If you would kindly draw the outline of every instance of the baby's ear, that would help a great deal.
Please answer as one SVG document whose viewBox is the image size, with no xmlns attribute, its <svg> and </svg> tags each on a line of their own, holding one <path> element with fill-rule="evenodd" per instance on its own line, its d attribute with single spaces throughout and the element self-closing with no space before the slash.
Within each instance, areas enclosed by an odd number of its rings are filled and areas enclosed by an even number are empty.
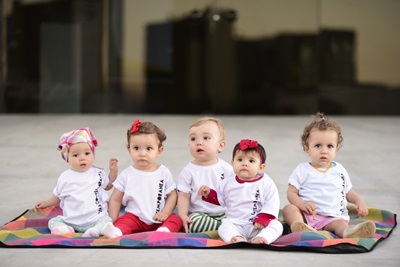
<svg viewBox="0 0 400 267">
<path fill-rule="evenodd" d="M 159 157 L 162 153 L 164 149 L 164 147 L 162 146 L 158 148 L 158 155 Z"/>
<path fill-rule="evenodd" d="M 218 148 L 218 152 L 221 153 L 225 147 L 226 145 L 226 141 L 224 140 L 225 141 L 221 141 Z"/>
<path fill-rule="evenodd" d="M 262 163 L 259 168 L 259 171 L 263 171 L 265 169 L 266 165 L 266 163 Z"/>
</svg>

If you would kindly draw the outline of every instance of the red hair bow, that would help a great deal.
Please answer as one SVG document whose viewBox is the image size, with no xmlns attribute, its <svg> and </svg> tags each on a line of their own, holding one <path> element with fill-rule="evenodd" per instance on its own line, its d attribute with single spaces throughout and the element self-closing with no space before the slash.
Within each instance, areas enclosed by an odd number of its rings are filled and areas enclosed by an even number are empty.
<svg viewBox="0 0 400 267">
<path fill-rule="evenodd" d="M 257 148 L 258 146 L 258 142 L 253 140 L 245 139 L 240 141 L 240 149 L 243 151 L 249 148 Z"/>
<path fill-rule="evenodd" d="M 139 127 L 141 124 L 140 120 L 135 120 L 131 127 L 130 133 L 132 134 L 137 132 L 139 129 Z"/>
</svg>

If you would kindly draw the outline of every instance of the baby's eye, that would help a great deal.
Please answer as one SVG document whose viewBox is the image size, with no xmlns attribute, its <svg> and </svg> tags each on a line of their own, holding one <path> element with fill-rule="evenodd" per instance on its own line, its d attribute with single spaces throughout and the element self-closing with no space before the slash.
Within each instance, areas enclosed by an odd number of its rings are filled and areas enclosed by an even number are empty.
<svg viewBox="0 0 400 267">
<path fill-rule="evenodd" d="M 316 148 L 320 148 L 322 146 L 320 144 L 316 144 L 315 146 Z"/>
<path fill-rule="evenodd" d="M 209 137 L 205 137 L 202 139 L 207 140 L 212 139 Z"/>
<path fill-rule="evenodd" d="M 154 149 L 151 147 L 147 147 L 147 151 L 150 151 Z"/>
<path fill-rule="evenodd" d="M 138 146 L 134 146 L 132 149 L 136 151 L 140 150 L 139 149 L 139 147 Z"/>
<path fill-rule="evenodd" d="M 191 137 L 190 140 L 191 141 L 196 141 L 196 138 L 195 137 Z"/>
<path fill-rule="evenodd" d="M 91 154 L 90 152 L 85 152 L 86 157 L 87 156 Z"/>
<path fill-rule="evenodd" d="M 328 145 L 328 148 L 332 149 L 333 147 L 334 149 L 334 145 Z"/>
<path fill-rule="evenodd" d="M 256 160 L 252 159 L 248 161 L 251 163 L 255 163 L 255 161 Z"/>
</svg>

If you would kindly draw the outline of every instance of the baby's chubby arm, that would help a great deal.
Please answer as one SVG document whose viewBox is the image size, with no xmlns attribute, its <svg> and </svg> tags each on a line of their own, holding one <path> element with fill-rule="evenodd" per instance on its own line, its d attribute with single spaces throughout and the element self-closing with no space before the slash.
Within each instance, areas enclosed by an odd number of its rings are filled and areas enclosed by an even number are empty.
<svg viewBox="0 0 400 267">
<path fill-rule="evenodd" d="M 35 204 L 34 209 L 34 210 L 36 213 L 38 209 L 42 209 L 48 207 L 56 205 L 60 203 L 60 199 L 54 195 L 50 196 L 52 197 L 47 198 L 49 199 L 43 201 L 39 201 Z"/>
<path fill-rule="evenodd" d="M 311 202 L 304 202 L 299 196 L 299 190 L 295 187 L 293 185 L 289 185 L 287 192 L 287 197 L 289 202 L 297 207 L 302 211 L 310 215 L 314 215 L 316 214 L 316 210 L 317 208 L 315 204 Z"/>
<path fill-rule="evenodd" d="M 116 179 L 118 175 L 118 159 L 114 158 L 111 158 L 109 161 L 109 171 L 110 169 L 109 178 L 109 183 L 105 189 L 106 190 L 110 190 L 112 187 L 113 189 L 113 184 L 112 184 Z"/>
<path fill-rule="evenodd" d="M 154 219 L 155 220 L 163 222 L 164 221 L 172 214 L 177 204 L 178 195 L 176 190 L 172 190 L 167 196 L 165 205 L 162 211 L 159 212 L 155 214 Z"/>
<path fill-rule="evenodd" d="M 190 199 L 191 195 L 188 193 L 184 193 L 186 192 L 179 191 L 178 196 L 178 213 L 182 221 L 183 227 L 184 228 L 186 233 L 190 232 L 189 231 L 189 227 L 188 225 L 193 222 L 192 221 L 188 215 L 189 211 Z"/>
<path fill-rule="evenodd" d="M 368 215 L 368 207 L 362 197 L 352 189 L 347 193 L 346 199 L 347 197 L 348 202 L 352 203 L 354 204 L 359 216 L 364 217 Z"/>
</svg>

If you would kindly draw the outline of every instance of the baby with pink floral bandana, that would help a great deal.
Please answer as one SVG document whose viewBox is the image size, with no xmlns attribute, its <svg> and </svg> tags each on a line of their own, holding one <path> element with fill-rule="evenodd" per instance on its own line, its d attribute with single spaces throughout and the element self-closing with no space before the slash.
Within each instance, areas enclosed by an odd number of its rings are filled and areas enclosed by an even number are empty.
<svg viewBox="0 0 400 267">
<path fill-rule="evenodd" d="M 59 204 L 63 214 L 51 219 L 48 224 L 51 234 L 57 235 L 70 234 L 77 232 L 83 233 L 82 237 L 89 237 L 96 238 L 103 234 L 109 238 L 114 237 L 112 220 L 109 216 L 107 203 L 108 195 L 106 191 L 112 188 L 112 182 L 114 182 L 118 174 L 118 160 L 114 158 L 110 158 L 109 165 L 110 173 L 108 176 L 103 169 L 94 166 L 95 154 L 95 148 L 98 144 L 97 140 L 90 128 L 80 128 L 61 135 L 57 148 L 61 153 L 62 158 L 66 161 L 70 168 L 64 171 L 59 177 L 56 185 L 51 196 L 46 200 L 35 203 L 35 211 Z"/>
</svg>

